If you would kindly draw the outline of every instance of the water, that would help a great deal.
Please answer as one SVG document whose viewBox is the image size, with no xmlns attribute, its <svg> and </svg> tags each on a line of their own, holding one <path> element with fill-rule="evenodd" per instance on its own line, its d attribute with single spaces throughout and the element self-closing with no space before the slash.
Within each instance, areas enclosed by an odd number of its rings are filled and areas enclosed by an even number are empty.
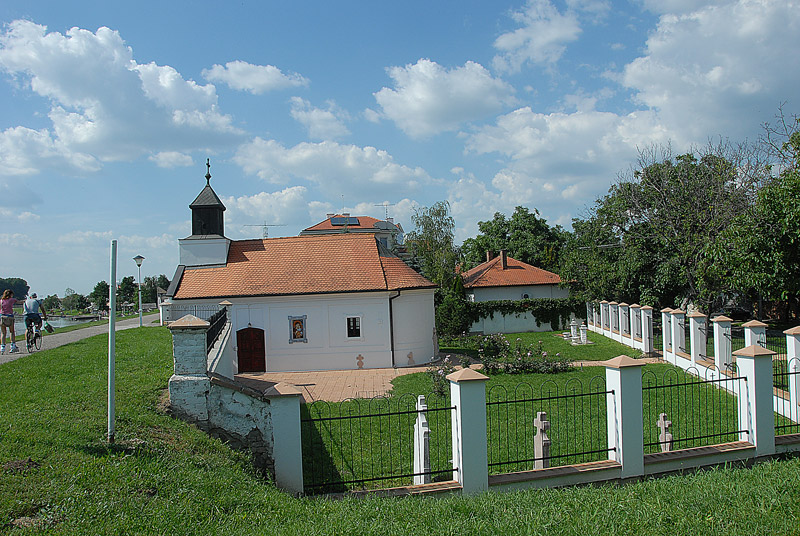
<svg viewBox="0 0 800 536">
<path fill-rule="evenodd" d="M 88 322 L 90 320 L 73 320 L 68 317 L 60 317 L 48 316 L 48 321 L 53 328 L 57 328 L 80 324 Z M 25 333 L 24 316 L 17 315 L 15 318 L 15 330 L 17 336 Z"/>
</svg>

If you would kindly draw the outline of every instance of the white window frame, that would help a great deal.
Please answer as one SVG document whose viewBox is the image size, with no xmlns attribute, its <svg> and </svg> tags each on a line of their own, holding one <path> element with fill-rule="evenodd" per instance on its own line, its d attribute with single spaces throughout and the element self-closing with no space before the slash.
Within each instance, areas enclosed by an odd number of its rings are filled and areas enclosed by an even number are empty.
<svg viewBox="0 0 800 536">
<path fill-rule="evenodd" d="M 346 315 L 346 340 L 363 340 L 362 315 Z M 350 336 L 350 330 L 349 321 L 354 318 L 357 319 L 357 324 L 359 336 Z"/>
</svg>

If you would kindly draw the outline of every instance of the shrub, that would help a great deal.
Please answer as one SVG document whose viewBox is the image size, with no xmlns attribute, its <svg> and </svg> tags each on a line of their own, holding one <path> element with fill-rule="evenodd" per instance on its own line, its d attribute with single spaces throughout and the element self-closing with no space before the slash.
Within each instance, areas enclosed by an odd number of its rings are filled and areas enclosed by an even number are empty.
<svg viewBox="0 0 800 536">
<path fill-rule="evenodd" d="M 443 397 L 449 392 L 449 380 L 445 377 L 456 370 L 452 363 L 448 355 L 441 363 L 435 364 L 427 369 L 427 373 L 430 375 L 432 382 L 432 392 L 436 395 Z"/>
<path fill-rule="evenodd" d="M 501 334 L 503 345 L 495 338 L 486 341 L 486 347 L 481 355 L 485 372 L 489 374 L 500 373 L 514 374 L 533 373 L 555 373 L 567 371 L 572 369 L 569 361 L 558 353 L 553 356 L 544 351 L 542 341 L 534 345 L 524 345 L 519 337 L 512 346 Z"/>
</svg>

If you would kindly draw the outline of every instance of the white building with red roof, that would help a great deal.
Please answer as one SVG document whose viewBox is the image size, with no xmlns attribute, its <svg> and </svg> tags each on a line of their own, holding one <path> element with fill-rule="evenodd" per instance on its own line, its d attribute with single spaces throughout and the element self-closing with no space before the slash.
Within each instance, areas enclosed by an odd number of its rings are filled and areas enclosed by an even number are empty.
<svg viewBox="0 0 800 536">
<path fill-rule="evenodd" d="M 435 334 L 434 295 L 435 285 L 409 267 L 382 244 L 373 233 L 308 234 L 294 237 L 234 241 L 224 237 L 222 212 L 226 209 L 208 184 L 191 206 L 193 235 L 180 241 L 180 263 L 168 292 L 174 309 L 189 310 L 190 306 L 212 309 L 223 301 L 228 301 L 230 330 L 225 347 L 209 365 L 213 372 L 229 377 L 249 372 L 331 370 L 412 366 L 430 362 L 438 351 Z"/>
<path fill-rule="evenodd" d="M 328 214 L 326 219 L 300 232 L 300 236 L 353 233 L 358 234 L 370 234 L 374 236 L 387 248 L 391 248 L 395 245 L 403 245 L 404 230 L 399 223 L 395 223 L 392 218 L 381 220 L 368 216 L 352 216 L 348 213 Z"/>
<path fill-rule="evenodd" d="M 487 253 L 487 261 L 462 274 L 466 296 L 469 301 L 478 302 L 501 300 L 510 300 L 514 301 L 539 298 L 569 298 L 569 290 L 559 286 L 561 279 L 559 275 L 508 257 L 504 250 L 496 258 Z M 549 323 L 543 323 L 538 326 L 536 320 L 530 313 L 505 315 L 498 312 L 491 317 L 483 317 L 470 327 L 471 332 L 492 333 L 514 333 L 536 331 L 549 331 L 553 329 Z"/>
</svg>

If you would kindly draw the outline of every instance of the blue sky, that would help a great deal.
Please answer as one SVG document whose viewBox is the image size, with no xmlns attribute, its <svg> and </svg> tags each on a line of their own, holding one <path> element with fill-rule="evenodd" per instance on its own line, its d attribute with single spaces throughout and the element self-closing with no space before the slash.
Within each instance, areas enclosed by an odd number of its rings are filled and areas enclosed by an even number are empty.
<svg viewBox="0 0 800 536">
<path fill-rule="evenodd" d="M 190 234 L 188 205 L 204 186 L 205 160 L 211 158 L 212 186 L 226 204 L 226 234 L 233 239 L 261 236 L 260 223 L 275 224 L 269 236 L 292 235 L 338 211 L 382 217 L 387 202 L 390 214 L 409 231 L 414 207 L 449 200 L 460 241 L 477 233 L 477 222 L 522 205 L 537 209 L 551 223 L 567 226 L 635 162 L 639 148 L 668 143 L 678 152 L 723 136 L 735 141 L 754 140 L 782 103 L 790 114 L 798 111 L 800 8 L 794 1 L 593 0 L 490 2 L 244 2 L 4 2 L 0 7 L 0 132 L 0 277 L 24 277 L 38 294 L 63 294 L 66 286 L 87 294 L 98 280 L 109 278 L 109 242 L 119 240 L 119 277 L 135 274 L 134 255 L 146 256 L 141 275 L 173 274 L 178 258 L 177 239 Z"/>
</svg>

